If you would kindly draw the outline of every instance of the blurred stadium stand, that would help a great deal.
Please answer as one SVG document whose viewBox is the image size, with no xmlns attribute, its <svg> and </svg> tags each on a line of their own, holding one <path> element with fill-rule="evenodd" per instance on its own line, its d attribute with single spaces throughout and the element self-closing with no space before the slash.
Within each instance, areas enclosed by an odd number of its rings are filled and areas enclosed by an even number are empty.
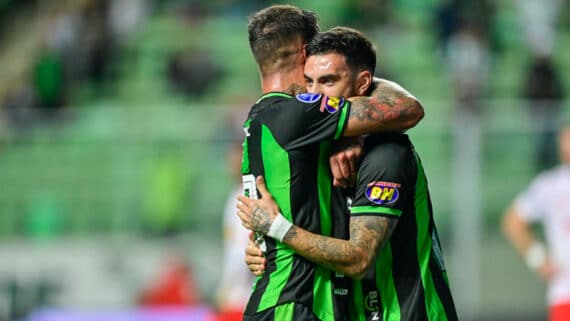
<svg viewBox="0 0 570 321">
<path fill-rule="evenodd" d="M 25 316 L 35 306 L 33 302 L 14 313 L 14 285 L 37 279 L 39 273 L 56 282 L 59 292 L 47 301 L 58 307 L 72 307 L 75 290 L 60 275 L 94 273 L 103 280 L 100 284 L 119 283 L 115 296 L 106 296 L 104 289 L 91 288 L 94 296 L 76 304 L 84 309 L 136 305 L 136 296 L 161 260 L 160 252 L 175 247 L 194 268 L 206 304 L 211 303 L 220 262 L 222 203 L 232 186 L 225 165 L 225 149 L 234 134 L 229 125 L 232 115 L 248 106 L 259 94 L 258 75 L 247 45 L 246 16 L 264 5 L 264 1 L 193 1 L 159 0 L 99 1 L 28 1 L 0 0 L 0 196 L 0 321 Z M 342 22 L 362 29 L 378 46 L 380 76 L 396 80 L 421 99 L 427 112 L 424 121 L 410 133 L 426 167 L 444 250 L 448 258 L 452 286 L 459 294 L 459 310 L 478 320 L 544 320 L 544 287 L 523 265 L 499 234 L 500 215 L 511 199 L 538 171 L 535 152 L 543 129 L 538 129 L 522 93 L 524 74 L 530 61 L 518 23 L 513 2 L 492 1 L 492 15 L 480 14 L 488 29 L 490 58 L 484 92 L 478 99 L 478 112 L 472 113 L 481 123 L 479 168 L 462 168 L 478 174 L 479 187 L 469 202 L 480 207 L 481 223 L 475 235 L 479 243 L 476 298 L 470 298 L 462 280 L 461 262 L 466 253 L 456 247 L 458 217 L 453 200 L 457 192 L 453 169 L 457 167 L 454 125 L 458 112 L 453 79 L 437 45 L 436 27 L 432 25 L 435 8 L 444 1 L 380 1 L 377 8 L 368 1 L 291 1 L 320 15 L 322 30 Z M 565 6 L 557 25 L 557 45 L 553 58 L 566 93 L 570 93 L 570 13 Z M 558 120 L 570 120 L 570 100 L 565 99 Z M 40 266 L 54 258 L 53 266 L 24 273 L 19 266 Z M 103 266 L 93 273 L 89 259 Z M 73 265 L 75 256 L 85 259 Z M 138 269 L 128 261 L 141 262 Z"/>
</svg>

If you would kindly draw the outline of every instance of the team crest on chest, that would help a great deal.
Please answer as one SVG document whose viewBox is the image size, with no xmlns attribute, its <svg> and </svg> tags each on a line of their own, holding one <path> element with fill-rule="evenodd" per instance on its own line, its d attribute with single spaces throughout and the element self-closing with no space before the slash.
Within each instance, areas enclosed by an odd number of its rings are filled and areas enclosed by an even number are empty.
<svg viewBox="0 0 570 321">
<path fill-rule="evenodd" d="M 319 100 L 322 96 L 322 94 L 312 93 L 302 93 L 297 95 L 296 94 L 296 99 L 302 102 L 307 103 L 313 103 L 319 101 Z"/>
<path fill-rule="evenodd" d="M 325 110 L 330 113 L 334 113 L 337 112 L 344 103 L 344 98 L 340 97 L 333 97 L 325 96 L 322 100 L 320 109 L 322 113 Z"/>
<path fill-rule="evenodd" d="M 376 204 L 382 205 L 389 204 L 393 203 L 397 201 L 399 197 L 399 189 L 401 185 L 396 183 L 380 181 L 368 183 L 365 194 L 368 199 L 372 202 Z"/>
</svg>

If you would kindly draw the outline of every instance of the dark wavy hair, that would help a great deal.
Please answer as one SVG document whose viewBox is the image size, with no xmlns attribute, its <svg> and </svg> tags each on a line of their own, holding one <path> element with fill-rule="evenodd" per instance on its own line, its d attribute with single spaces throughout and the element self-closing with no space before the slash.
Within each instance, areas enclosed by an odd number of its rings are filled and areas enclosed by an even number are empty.
<svg viewBox="0 0 570 321">
<path fill-rule="evenodd" d="M 374 46 L 371 42 L 364 34 L 357 30 L 346 27 L 335 27 L 327 31 L 317 34 L 306 46 L 306 52 L 307 56 L 331 53 L 337 53 L 342 55 L 346 58 L 347 64 L 351 70 L 358 72 L 363 70 L 367 70 L 374 74 L 376 65 L 376 50 Z"/>
</svg>

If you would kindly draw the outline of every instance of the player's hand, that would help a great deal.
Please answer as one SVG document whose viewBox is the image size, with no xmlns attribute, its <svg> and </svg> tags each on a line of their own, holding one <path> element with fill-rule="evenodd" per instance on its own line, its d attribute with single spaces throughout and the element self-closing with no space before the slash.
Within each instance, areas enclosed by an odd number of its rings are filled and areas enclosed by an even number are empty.
<svg viewBox="0 0 570 321">
<path fill-rule="evenodd" d="M 355 184 L 357 171 L 360 160 L 363 154 L 363 140 L 359 136 L 354 138 L 345 138 L 339 142 L 334 148 L 333 152 L 329 159 L 331 170 L 333 177 L 333 185 L 339 187 L 347 187 Z"/>
<path fill-rule="evenodd" d="M 250 240 L 247 247 L 245 251 L 246 256 L 245 261 L 249 269 L 254 275 L 258 276 L 262 275 L 265 269 L 266 260 L 260 248 L 255 245 L 254 241 L 253 241 L 250 236 Z"/>
<path fill-rule="evenodd" d="M 556 265 L 551 258 L 547 258 L 545 262 L 540 266 L 536 269 L 536 273 L 537 273 L 539 277 L 546 281 L 550 280 L 555 276 L 558 271 L 558 269 Z"/>
<path fill-rule="evenodd" d="M 272 223 L 275 218 L 279 213 L 279 207 L 266 187 L 264 179 L 262 176 L 257 176 L 256 183 L 257 188 L 260 193 L 260 199 L 252 199 L 242 195 L 238 196 L 238 202 L 237 207 L 239 210 L 237 214 L 241 221 L 243 226 L 248 229 L 254 231 L 259 232 L 265 235 L 268 233 Z"/>
</svg>

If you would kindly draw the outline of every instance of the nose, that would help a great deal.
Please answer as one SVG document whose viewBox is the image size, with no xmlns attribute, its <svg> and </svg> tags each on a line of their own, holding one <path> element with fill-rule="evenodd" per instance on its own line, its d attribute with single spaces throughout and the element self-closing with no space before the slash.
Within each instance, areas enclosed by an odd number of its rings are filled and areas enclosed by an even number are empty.
<svg viewBox="0 0 570 321">
<path fill-rule="evenodd" d="M 310 90 L 310 92 L 315 93 L 323 94 L 324 93 L 322 88 L 323 87 L 317 84 L 314 84 Z"/>
</svg>

